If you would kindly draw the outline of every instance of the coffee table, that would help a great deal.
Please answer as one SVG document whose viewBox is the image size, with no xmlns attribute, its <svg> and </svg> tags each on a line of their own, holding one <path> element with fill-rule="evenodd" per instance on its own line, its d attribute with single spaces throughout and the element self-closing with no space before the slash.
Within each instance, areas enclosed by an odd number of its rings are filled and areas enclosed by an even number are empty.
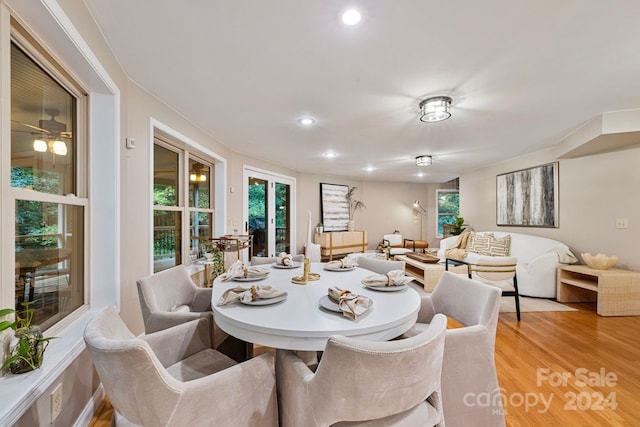
<svg viewBox="0 0 640 427">
<path fill-rule="evenodd" d="M 405 261 L 405 273 L 410 276 L 414 277 L 416 281 L 422 284 L 425 292 L 432 292 L 439 280 L 442 274 L 445 270 L 444 260 L 438 263 L 424 263 L 408 257 L 405 255 L 396 255 L 394 260 Z M 466 265 L 454 266 L 449 265 L 449 270 L 455 273 L 466 274 L 468 270 Z"/>
</svg>

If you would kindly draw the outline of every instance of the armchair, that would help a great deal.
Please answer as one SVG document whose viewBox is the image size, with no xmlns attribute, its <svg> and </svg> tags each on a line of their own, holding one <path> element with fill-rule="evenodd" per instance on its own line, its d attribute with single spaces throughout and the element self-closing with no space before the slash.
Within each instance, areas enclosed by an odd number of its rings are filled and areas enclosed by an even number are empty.
<svg viewBox="0 0 640 427">
<path fill-rule="evenodd" d="M 277 426 L 278 422 L 274 366 L 273 355 L 266 354 L 239 364 L 210 347 L 209 323 L 204 319 L 196 320 L 138 338 L 131 333 L 113 308 L 109 307 L 101 310 L 85 329 L 84 339 L 96 369 L 115 411 L 112 425 L 169 426 L 252 425 Z"/>
<path fill-rule="evenodd" d="M 415 252 L 417 248 L 423 250 L 428 247 L 428 243 L 423 240 L 418 240 L 403 238 L 402 234 L 395 232 L 392 234 L 387 234 L 383 235 L 382 246 L 390 248 L 389 251 L 389 256 L 402 255 L 408 252 Z"/>
</svg>

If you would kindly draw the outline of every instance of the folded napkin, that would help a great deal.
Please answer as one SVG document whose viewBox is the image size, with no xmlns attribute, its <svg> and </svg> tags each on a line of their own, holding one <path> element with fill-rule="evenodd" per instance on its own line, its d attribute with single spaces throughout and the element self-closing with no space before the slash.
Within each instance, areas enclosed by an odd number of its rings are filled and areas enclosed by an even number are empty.
<svg viewBox="0 0 640 427">
<path fill-rule="evenodd" d="M 339 260 L 328 262 L 325 267 L 332 268 L 348 268 L 357 267 L 358 265 L 356 260 L 352 258 L 346 257 Z"/>
<path fill-rule="evenodd" d="M 351 291 L 342 289 L 337 287 L 332 287 L 328 289 L 328 294 L 331 299 L 338 302 L 338 305 L 344 316 L 356 321 L 357 318 L 367 312 L 371 306 L 371 300 L 367 297 L 352 293 Z"/>
<path fill-rule="evenodd" d="M 277 263 L 281 265 L 288 266 L 292 266 L 293 264 L 292 258 L 291 255 L 286 253 L 287 252 L 283 252 L 278 255 L 277 259 Z"/>
<path fill-rule="evenodd" d="M 406 285 L 413 280 L 413 278 L 405 275 L 403 270 L 393 270 L 385 274 L 378 274 L 366 277 L 367 278 L 362 279 L 361 283 L 367 286 L 377 287 L 398 286 Z"/>
<path fill-rule="evenodd" d="M 255 266 L 245 266 L 241 260 L 237 260 L 234 264 L 232 264 L 228 271 L 220 276 L 222 281 L 228 281 L 234 278 L 239 277 L 252 277 L 268 275 L 269 274 L 269 270 L 263 267 Z"/>
<path fill-rule="evenodd" d="M 268 285 L 255 285 L 248 288 L 240 286 L 225 291 L 219 299 L 216 305 L 225 305 L 239 301 L 246 303 L 260 299 L 268 299 L 277 297 L 282 295 L 286 292 Z"/>
</svg>

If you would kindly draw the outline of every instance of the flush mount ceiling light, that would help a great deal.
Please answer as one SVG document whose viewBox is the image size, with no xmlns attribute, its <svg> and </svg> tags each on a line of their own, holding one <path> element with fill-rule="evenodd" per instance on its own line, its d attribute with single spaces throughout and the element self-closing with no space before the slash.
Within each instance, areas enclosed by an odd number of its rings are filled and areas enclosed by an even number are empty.
<svg viewBox="0 0 640 427">
<path fill-rule="evenodd" d="M 343 23 L 347 25 L 351 26 L 355 25 L 359 23 L 361 19 L 361 15 L 357 10 L 351 9 L 343 13 L 342 18 Z"/>
<path fill-rule="evenodd" d="M 435 97 L 427 98 L 419 103 L 419 107 L 421 111 L 420 121 L 424 122 L 436 122 L 448 119 L 451 115 L 450 110 L 452 99 L 447 96 L 437 96 Z"/>
<path fill-rule="evenodd" d="M 430 155 L 420 155 L 422 156 L 417 156 L 415 159 L 417 167 L 418 166 L 427 166 L 432 165 L 432 156 Z"/>
<path fill-rule="evenodd" d="M 315 123 L 315 119 L 314 119 L 310 117 L 304 117 L 299 119 L 298 118 L 298 122 L 303 125 L 308 126 L 313 125 L 311 124 Z"/>
</svg>

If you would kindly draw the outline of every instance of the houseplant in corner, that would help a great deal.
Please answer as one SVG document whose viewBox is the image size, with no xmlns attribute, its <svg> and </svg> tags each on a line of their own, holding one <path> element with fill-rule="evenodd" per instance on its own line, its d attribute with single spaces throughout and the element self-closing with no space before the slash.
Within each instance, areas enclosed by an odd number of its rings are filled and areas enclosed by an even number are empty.
<svg viewBox="0 0 640 427">
<path fill-rule="evenodd" d="M 347 231 L 355 231 L 354 216 L 355 212 L 359 209 L 367 208 L 366 207 L 363 202 L 359 201 L 354 198 L 354 194 L 358 187 L 351 187 L 346 194 L 346 199 L 348 204 L 349 210 L 349 220 L 347 224 Z"/>
<path fill-rule="evenodd" d="M 0 369 L 8 368 L 10 373 L 17 374 L 29 372 L 39 368 L 42 363 L 44 353 L 52 337 L 45 338 L 40 330 L 40 328 L 31 324 L 35 310 L 29 306 L 34 302 L 25 302 L 21 305 L 25 308 L 21 315 L 12 309 L 0 309 L 0 318 L 15 313 L 15 321 L 6 320 L 0 321 L 0 332 L 9 329 L 13 329 L 15 337 L 11 340 L 9 356 Z"/>
</svg>

